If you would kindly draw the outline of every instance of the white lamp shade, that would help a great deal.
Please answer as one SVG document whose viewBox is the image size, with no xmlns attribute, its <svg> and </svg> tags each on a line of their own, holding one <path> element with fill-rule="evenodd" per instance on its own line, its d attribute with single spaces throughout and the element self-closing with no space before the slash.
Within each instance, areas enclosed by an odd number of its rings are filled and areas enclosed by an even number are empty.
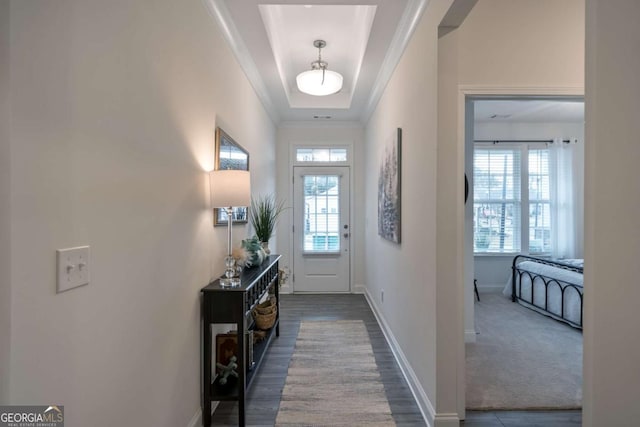
<svg viewBox="0 0 640 427">
<path fill-rule="evenodd" d="M 300 73 L 296 78 L 298 88 L 301 92 L 316 96 L 324 96 L 336 93 L 342 88 L 343 83 L 343 79 L 342 75 L 336 72 L 328 70 L 324 70 L 324 82 L 323 79 L 323 69 L 315 69 Z"/>
<path fill-rule="evenodd" d="M 251 197 L 250 188 L 250 172 L 241 170 L 215 170 L 210 173 L 210 182 L 212 207 L 217 208 L 240 207 L 249 206 Z"/>
</svg>

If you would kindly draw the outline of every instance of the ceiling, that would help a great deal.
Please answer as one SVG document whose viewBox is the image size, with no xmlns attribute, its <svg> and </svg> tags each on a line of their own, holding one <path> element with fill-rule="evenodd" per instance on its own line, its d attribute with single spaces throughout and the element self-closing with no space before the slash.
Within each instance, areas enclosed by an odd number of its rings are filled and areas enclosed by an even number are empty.
<svg viewBox="0 0 640 427">
<path fill-rule="evenodd" d="M 275 123 L 298 121 L 364 121 L 374 109 L 426 5 L 427 0 L 278 0 L 207 0 L 207 4 L 244 71 Z M 296 75 L 311 68 L 311 62 L 318 59 L 318 50 L 312 43 L 318 39 L 326 40 L 327 45 L 322 51 L 322 59 L 328 63 L 328 69 L 342 74 L 344 79 L 343 89 L 336 94 L 318 97 L 301 93 L 296 86 Z"/>
<path fill-rule="evenodd" d="M 474 118 L 476 122 L 537 122 L 541 123 L 558 122 L 571 122 L 584 123 L 584 102 L 581 100 L 480 100 L 474 102 Z"/>
<path fill-rule="evenodd" d="M 375 107 L 416 26 L 429 0 L 207 0 L 206 4 L 252 85 L 274 122 L 280 125 L 290 122 L 365 122 Z M 497 99 L 475 102 L 475 120 L 479 122 L 501 121 L 522 122 L 584 122 L 584 103 L 564 100 L 529 100 Z M 328 69 L 339 72 L 344 78 L 343 90 L 335 94 L 321 97 L 304 94 L 297 89 L 296 78 L 298 74 L 311 68 L 311 62 L 318 59 L 318 50 L 312 45 L 317 38 L 326 41 L 327 45 L 322 51 L 322 59 L 328 63 Z M 440 31 L 460 25 L 476 2 L 475 0 L 456 0 L 442 21 Z"/>
</svg>

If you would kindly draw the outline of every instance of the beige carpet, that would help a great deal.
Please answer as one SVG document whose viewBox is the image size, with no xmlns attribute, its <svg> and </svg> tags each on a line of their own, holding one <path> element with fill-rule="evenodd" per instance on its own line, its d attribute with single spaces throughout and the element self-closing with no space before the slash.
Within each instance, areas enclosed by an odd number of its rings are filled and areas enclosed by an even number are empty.
<svg viewBox="0 0 640 427">
<path fill-rule="evenodd" d="M 297 339 L 294 353 L 291 359 L 276 421 L 276 426 L 353 426 L 357 425 L 376 426 L 395 426 L 389 405 L 375 360 L 366 327 L 361 320 L 349 321 L 302 321 Z"/>
<path fill-rule="evenodd" d="M 511 301 L 500 294 L 481 294 L 481 301 L 475 303 L 475 316 L 478 342 L 466 344 L 466 401 L 468 409 L 488 410 L 493 409 L 577 409 L 581 407 L 582 393 L 582 333 L 564 324 L 546 317 Z"/>
</svg>

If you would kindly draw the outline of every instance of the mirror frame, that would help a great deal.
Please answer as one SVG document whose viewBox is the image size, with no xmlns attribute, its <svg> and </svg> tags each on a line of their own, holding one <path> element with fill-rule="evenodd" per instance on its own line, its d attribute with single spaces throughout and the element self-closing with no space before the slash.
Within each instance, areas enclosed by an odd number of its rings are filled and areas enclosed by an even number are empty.
<svg viewBox="0 0 640 427">
<path fill-rule="evenodd" d="M 215 170 L 227 169 L 240 170 L 249 170 L 249 152 L 246 150 L 225 132 L 220 127 L 216 127 L 215 136 L 215 151 L 214 166 Z M 248 220 L 248 207 L 234 207 L 233 211 L 233 225 L 238 224 L 246 224 Z M 214 226 L 227 226 L 227 215 L 224 209 L 214 208 Z M 225 151 L 229 152 L 229 158 L 231 152 L 240 152 L 246 156 L 246 161 L 242 159 L 235 161 L 226 161 Z"/>
</svg>

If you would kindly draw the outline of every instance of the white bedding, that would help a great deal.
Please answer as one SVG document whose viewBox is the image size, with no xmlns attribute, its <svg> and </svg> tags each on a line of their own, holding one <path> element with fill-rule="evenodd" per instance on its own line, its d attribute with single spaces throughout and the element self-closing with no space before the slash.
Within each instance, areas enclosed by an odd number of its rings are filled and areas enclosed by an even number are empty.
<svg viewBox="0 0 640 427">
<path fill-rule="evenodd" d="M 518 269 L 543 275 L 548 279 L 553 278 L 559 281 L 557 285 L 554 281 L 548 285 L 548 304 L 547 309 L 560 321 L 561 312 L 562 290 L 570 284 L 575 285 L 582 291 L 583 281 L 583 274 L 576 272 L 552 266 L 538 263 L 534 261 L 525 261 L 518 264 Z M 564 311 L 564 318 L 577 324 L 581 324 L 581 299 L 577 290 L 568 288 L 565 292 Z M 535 278 L 533 286 L 533 305 L 519 299 L 520 303 L 531 308 L 545 307 L 544 281 L 540 278 Z M 532 300 L 532 288 L 531 277 L 525 273 L 520 276 L 522 281 L 521 296 L 519 283 L 516 283 L 516 292 L 518 296 L 528 301 Z M 504 295 L 511 298 L 512 291 L 511 276 L 503 291 Z M 583 260 L 562 260 L 563 263 L 582 267 Z M 516 281 L 520 280 L 517 275 Z"/>
</svg>

